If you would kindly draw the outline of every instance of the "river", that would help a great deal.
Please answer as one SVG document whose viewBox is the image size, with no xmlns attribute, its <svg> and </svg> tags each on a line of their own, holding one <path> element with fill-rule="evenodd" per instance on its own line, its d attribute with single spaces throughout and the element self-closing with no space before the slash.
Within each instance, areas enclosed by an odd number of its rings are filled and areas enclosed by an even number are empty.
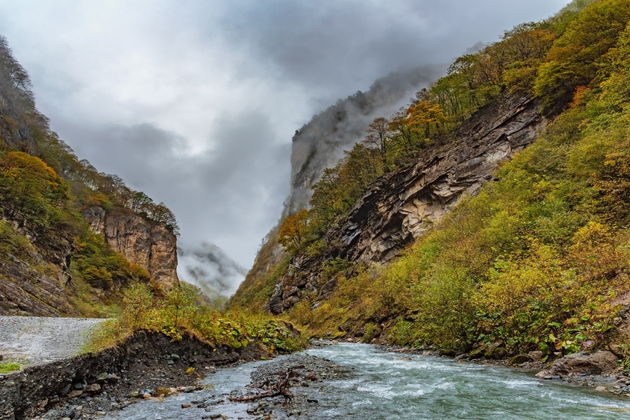
<svg viewBox="0 0 630 420">
<path fill-rule="evenodd" d="M 303 412 L 299 418 L 344 419 L 557 419 L 630 419 L 630 399 L 597 392 L 587 388 L 539 379 L 530 374 L 504 367 L 461 362 L 446 358 L 390 352 L 368 344 L 343 343 L 309 349 L 303 353 L 328 359 L 352 369 L 352 375 L 346 378 L 329 381 L 299 390 L 318 402 Z M 147 400 L 132 405 L 119 412 L 110 414 L 109 419 L 197 419 L 214 414 L 222 414 L 230 418 L 258 418 L 247 413 L 248 404 L 230 402 L 223 396 L 235 390 L 242 390 L 250 381 L 250 372 L 268 361 L 259 361 L 219 370 L 203 379 L 210 389 L 188 394 L 175 395 L 161 401 Z M 208 392 L 225 402 L 208 409 L 193 407 L 182 409 L 181 405 L 209 397 Z"/>
</svg>

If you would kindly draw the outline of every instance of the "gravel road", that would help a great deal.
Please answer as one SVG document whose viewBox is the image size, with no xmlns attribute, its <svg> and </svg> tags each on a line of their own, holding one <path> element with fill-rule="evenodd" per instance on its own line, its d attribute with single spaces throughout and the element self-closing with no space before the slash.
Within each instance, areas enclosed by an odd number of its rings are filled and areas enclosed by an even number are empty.
<svg viewBox="0 0 630 420">
<path fill-rule="evenodd" d="M 105 319 L 74 318 L 37 317 L 17 316 L 0 316 L 0 354 L 6 360 L 15 360 L 22 364 L 35 365 L 49 362 L 74 356 L 79 352 L 88 339 L 90 332 L 97 325 L 105 321 Z"/>
</svg>

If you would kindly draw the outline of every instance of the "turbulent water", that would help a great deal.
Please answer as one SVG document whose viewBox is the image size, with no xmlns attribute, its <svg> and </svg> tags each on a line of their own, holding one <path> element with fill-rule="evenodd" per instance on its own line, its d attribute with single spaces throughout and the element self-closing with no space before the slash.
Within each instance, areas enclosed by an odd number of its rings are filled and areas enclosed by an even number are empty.
<svg viewBox="0 0 630 420">
<path fill-rule="evenodd" d="M 630 400 L 596 392 L 589 389 L 541 380 L 530 375 L 507 368 L 457 362 L 449 359 L 417 355 L 400 354 L 381 350 L 375 346 L 362 344 L 339 344 L 308 350 L 304 353 L 329 359 L 352 369 L 351 377 L 299 389 L 318 402 L 302 412 L 303 418 L 386 419 L 630 419 Z M 161 401 L 143 401 L 128 407 L 110 418 L 127 419 L 197 419 L 214 414 L 223 414 L 231 418 L 255 418 L 247 414 L 248 405 L 243 403 L 231 403 L 223 396 L 234 390 L 240 390 L 250 382 L 250 374 L 256 367 L 269 362 L 261 361 L 221 370 L 203 380 L 213 389 L 174 396 Z M 208 410 L 194 407 L 181 409 L 182 404 L 208 397 L 208 392 L 226 401 Z"/>
</svg>

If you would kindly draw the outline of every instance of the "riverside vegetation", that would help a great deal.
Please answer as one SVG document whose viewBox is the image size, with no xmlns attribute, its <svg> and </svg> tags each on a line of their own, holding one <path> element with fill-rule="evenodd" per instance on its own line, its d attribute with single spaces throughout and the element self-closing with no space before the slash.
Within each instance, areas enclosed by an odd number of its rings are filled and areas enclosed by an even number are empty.
<svg viewBox="0 0 630 420">
<path fill-rule="evenodd" d="M 167 291 L 156 290 L 143 283 L 136 283 L 123 290 L 122 310 L 119 316 L 107 322 L 93 334 L 84 351 L 89 352 L 99 351 L 119 344 L 139 330 L 162 333 L 177 342 L 187 335 L 216 348 L 221 346 L 238 349 L 254 345 L 267 355 L 297 351 L 306 347 L 307 340 L 288 323 L 265 316 L 256 316 L 239 313 L 225 313 L 212 308 L 198 293 L 194 288 L 183 283 Z"/>
<path fill-rule="evenodd" d="M 450 354 L 467 352 L 497 359 L 538 350 L 548 360 L 582 350 L 611 349 L 630 371 L 630 331 L 625 313 L 630 297 L 630 29 L 630 3 L 624 0 L 575 1 L 554 17 L 543 22 L 523 24 L 506 33 L 501 41 L 455 60 L 447 75 L 419 94 L 414 102 L 389 119 L 374 120 L 364 141 L 357 144 L 336 167 L 327 170 L 315 188 L 310 208 L 283 219 L 261 250 L 254 270 L 230 302 L 232 308 L 264 310 L 278 280 L 287 273 L 293 261 L 315 257 L 338 245 L 326 241 L 330 227 L 340 223 L 376 181 L 405 167 L 432 148 L 448 146 L 451 134 L 463 121 L 474 121 L 477 111 L 513 93 L 533 96 L 549 123 L 535 142 L 501 167 L 494 182 L 487 183 L 476 195 L 463 199 L 446 217 L 394 260 L 385 264 L 351 261 L 341 258 L 324 260 L 319 271 L 320 284 L 335 278 L 336 287 L 327 293 L 309 292 L 282 316 L 318 336 L 353 337 L 421 348 L 431 348 Z M 280 243 L 284 249 L 283 258 L 269 269 L 260 269 L 272 261 L 274 245 Z"/>
</svg>

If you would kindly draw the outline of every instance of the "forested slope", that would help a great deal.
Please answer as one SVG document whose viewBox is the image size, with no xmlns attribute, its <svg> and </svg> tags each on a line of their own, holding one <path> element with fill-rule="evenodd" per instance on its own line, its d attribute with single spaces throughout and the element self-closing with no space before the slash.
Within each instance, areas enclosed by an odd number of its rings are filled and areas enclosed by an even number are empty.
<svg viewBox="0 0 630 420">
<path fill-rule="evenodd" d="M 328 171 L 314 189 L 310 209 L 287 217 L 258 256 L 271 260 L 274 240 L 283 245 L 286 255 L 271 268 L 251 274 L 230 303 L 234 307 L 279 312 L 318 335 L 356 338 L 437 349 L 446 352 L 470 352 L 500 358 L 536 350 L 551 358 L 585 349 L 607 348 L 628 362 L 630 290 L 630 125 L 630 3 L 623 0 L 600 0 L 592 2 L 575 2 L 547 22 L 523 24 L 506 33 L 501 41 L 456 60 L 447 75 L 417 94 L 417 100 L 388 119 L 375 119 L 365 140 L 355 146 L 338 166 Z M 466 161 L 472 168 L 485 168 L 472 179 L 464 168 Z M 514 128 L 529 126 L 525 132 Z"/>
</svg>

